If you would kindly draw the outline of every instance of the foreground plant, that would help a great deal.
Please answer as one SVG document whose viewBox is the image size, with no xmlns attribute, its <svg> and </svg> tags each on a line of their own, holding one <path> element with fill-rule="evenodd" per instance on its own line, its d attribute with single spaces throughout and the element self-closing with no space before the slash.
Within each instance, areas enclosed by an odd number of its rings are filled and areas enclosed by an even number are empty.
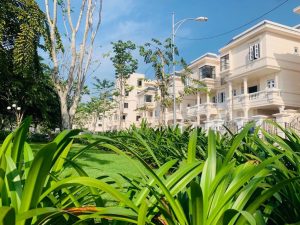
<svg viewBox="0 0 300 225">
<path fill-rule="evenodd" d="M 265 133 L 266 141 L 248 133 L 252 124 L 245 127 L 243 131 L 230 139 L 230 147 L 221 142 L 225 140 L 219 135 L 210 130 L 206 138 L 207 147 L 199 158 L 199 134 L 197 130 L 190 131 L 186 146 L 185 155 L 182 160 L 174 159 L 164 162 L 157 159 L 156 154 L 144 138 L 140 138 L 137 131 L 134 144 L 105 136 L 93 135 L 77 135 L 79 131 L 63 131 L 53 142 L 48 144 L 37 152 L 34 157 L 29 145 L 25 141 L 30 120 L 26 119 L 20 127 L 6 138 L 0 150 L 0 163 L 1 212 L 0 221 L 4 224 L 13 224 L 15 219 L 17 224 L 107 224 L 122 225 L 139 224 L 177 225 L 260 224 L 282 224 L 291 222 L 296 223 L 300 221 L 298 216 L 299 202 L 299 157 L 293 148 L 299 145 L 299 138 L 296 134 L 287 132 L 288 139 L 272 136 Z M 86 172 L 75 162 L 81 153 L 95 146 L 102 150 L 110 150 L 127 158 L 129 163 L 133 164 L 140 173 L 139 177 L 127 177 L 121 174 L 123 181 L 116 182 L 107 176 L 97 178 L 90 178 Z M 75 154 L 69 156 L 74 137 L 87 139 L 92 143 Z M 153 169 L 150 157 L 145 161 L 138 151 L 138 146 L 144 147 L 144 151 L 149 151 L 149 155 L 156 164 L 156 169 Z M 77 174 L 70 177 L 64 177 L 63 172 L 67 165 L 76 169 Z M 280 209 L 284 209 L 284 204 L 288 204 L 290 219 L 284 216 Z M 113 202 L 109 205 L 105 202 L 108 195 Z M 223 151 L 219 146 L 224 146 Z"/>
</svg>

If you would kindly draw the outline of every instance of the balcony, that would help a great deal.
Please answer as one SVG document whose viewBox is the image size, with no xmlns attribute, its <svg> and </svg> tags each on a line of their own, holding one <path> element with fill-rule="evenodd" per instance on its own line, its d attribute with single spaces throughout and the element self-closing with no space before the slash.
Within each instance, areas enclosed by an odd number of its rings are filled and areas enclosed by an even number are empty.
<svg viewBox="0 0 300 225">
<path fill-rule="evenodd" d="M 206 104 L 194 105 L 196 106 L 187 107 L 187 117 L 195 117 L 200 114 L 206 115 L 209 111 L 210 114 L 217 114 L 217 104 L 215 103 L 204 103 Z"/>
<path fill-rule="evenodd" d="M 169 121 L 173 120 L 174 116 L 173 111 L 169 111 L 166 115 L 166 120 Z M 180 110 L 176 110 L 176 120 L 182 120 L 183 118 L 181 112 L 180 114 Z"/>
<path fill-rule="evenodd" d="M 255 75 L 260 76 L 269 74 L 280 71 L 280 68 L 275 58 L 265 57 L 250 61 L 248 61 L 243 65 L 233 68 L 232 68 L 231 72 L 230 77 L 236 77 L 248 75 Z"/>
<path fill-rule="evenodd" d="M 281 93 L 280 95 L 280 91 L 281 90 L 273 88 L 275 89 L 265 90 L 249 94 L 248 96 L 249 102 L 249 106 L 253 107 L 260 106 L 268 105 L 273 104 L 278 105 L 282 104 Z"/>
<path fill-rule="evenodd" d="M 278 89 L 273 88 L 271 89 L 265 90 L 248 94 L 246 95 L 241 95 L 233 97 L 233 109 L 241 109 L 245 107 L 246 105 L 250 107 L 256 107 L 272 105 L 279 105 L 283 104 L 281 96 L 281 91 Z"/>
<path fill-rule="evenodd" d="M 155 108 L 155 103 L 153 102 L 142 102 L 138 104 L 137 107 L 138 108 L 153 109 Z"/>
</svg>

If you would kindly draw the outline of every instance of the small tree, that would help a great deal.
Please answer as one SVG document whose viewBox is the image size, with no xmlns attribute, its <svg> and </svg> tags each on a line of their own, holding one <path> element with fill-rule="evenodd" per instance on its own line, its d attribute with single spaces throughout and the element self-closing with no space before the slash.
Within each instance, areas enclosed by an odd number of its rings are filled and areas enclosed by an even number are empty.
<svg viewBox="0 0 300 225">
<path fill-rule="evenodd" d="M 114 82 L 109 81 L 105 79 L 101 80 L 97 78 L 94 79 L 97 81 L 93 84 L 96 90 L 99 94 L 99 96 L 97 100 L 95 99 L 96 110 L 97 118 L 102 117 L 102 127 L 104 132 L 104 121 L 105 119 L 108 115 L 115 107 L 115 103 L 113 98 L 114 94 L 114 86 L 115 86 Z"/>
<path fill-rule="evenodd" d="M 144 61 L 151 64 L 154 70 L 157 86 L 159 90 L 159 94 L 154 98 L 159 102 L 160 106 L 161 114 L 160 119 L 160 123 L 163 124 L 166 122 L 166 109 L 171 106 L 172 102 L 172 97 L 169 92 L 169 88 L 172 83 L 171 77 L 171 73 L 170 73 L 173 60 L 172 51 L 173 45 L 170 38 L 168 38 L 162 43 L 156 39 L 152 39 L 152 41 L 140 47 L 140 56 L 144 57 Z M 175 54 L 178 55 L 178 50 L 174 45 L 175 49 Z"/>
<path fill-rule="evenodd" d="M 160 121 L 161 125 L 166 123 L 166 109 L 172 105 L 173 101 L 173 93 L 168 92 L 173 82 L 172 78 L 171 69 L 173 64 L 173 58 L 172 51 L 174 46 L 175 56 L 179 56 L 179 53 L 177 47 L 173 45 L 171 39 L 167 38 L 163 43 L 156 39 L 152 39 L 152 42 L 147 43 L 140 47 L 140 56 L 144 57 L 144 61 L 151 64 L 154 70 L 156 81 L 157 86 L 160 92 L 155 96 L 155 100 L 159 102 L 161 112 Z M 184 88 L 184 93 L 181 93 L 176 99 L 177 102 L 180 102 L 185 94 L 189 94 L 199 92 L 197 91 L 202 91 L 204 87 L 202 83 L 194 79 L 190 79 L 197 86 L 192 86 Z M 188 79 L 191 72 L 188 68 L 186 63 L 182 58 L 178 61 L 175 61 L 174 63 L 184 69 L 179 75 L 183 83 L 187 79 Z"/>
<path fill-rule="evenodd" d="M 96 131 L 96 126 L 98 121 L 101 116 L 102 118 L 102 129 L 104 132 L 104 121 L 107 116 L 112 110 L 115 106 L 113 99 L 113 93 L 114 83 L 105 79 L 101 80 L 95 77 L 96 82 L 92 84 L 94 85 L 96 92 L 92 94 L 96 94 L 99 96 L 92 97 L 90 101 L 84 103 L 80 103 L 75 115 L 74 122 L 78 127 L 82 129 L 85 128 L 86 124 L 90 123 L 94 132 Z"/>
<path fill-rule="evenodd" d="M 124 103 L 125 93 L 126 93 L 130 92 L 130 88 L 127 83 L 127 81 L 132 73 L 134 73 L 138 67 L 138 61 L 132 57 L 132 51 L 136 50 L 136 45 L 132 42 L 130 41 L 124 42 L 120 40 L 117 42 L 112 43 L 113 47 L 114 56 L 110 58 L 113 63 L 115 70 L 116 86 L 118 103 L 119 105 L 119 129 L 122 129 L 123 125 L 123 121 L 122 118 L 124 110 Z"/>
</svg>

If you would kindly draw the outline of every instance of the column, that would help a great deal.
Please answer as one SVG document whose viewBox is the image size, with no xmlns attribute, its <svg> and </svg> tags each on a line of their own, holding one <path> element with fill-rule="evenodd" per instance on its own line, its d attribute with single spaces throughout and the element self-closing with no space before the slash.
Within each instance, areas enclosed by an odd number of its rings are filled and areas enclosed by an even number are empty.
<svg viewBox="0 0 300 225">
<path fill-rule="evenodd" d="M 232 107 L 233 100 L 232 97 L 232 84 L 229 80 L 228 85 L 228 105 L 229 119 L 231 122 L 232 118 L 232 113 L 233 115 L 232 110 L 233 110 Z"/>
<path fill-rule="evenodd" d="M 245 121 L 248 120 L 249 114 L 249 108 L 247 107 L 245 107 L 244 112 L 244 117 Z"/>
<path fill-rule="evenodd" d="M 277 88 L 278 90 L 279 86 L 279 76 L 277 72 L 275 75 L 275 80 L 274 78 L 275 84 L 275 88 Z"/>
<path fill-rule="evenodd" d="M 272 115 L 275 116 L 276 120 L 276 123 L 282 127 L 285 128 L 287 123 L 288 123 L 290 117 L 291 116 L 283 112 L 278 112 L 280 113 L 274 114 Z M 277 135 L 281 136 L 281 137 L 285 138 L 285 134 L 280 128 L 276 128 Z"/>
<path fill-rule="evenodd" d="M 210 101 L 209 90 L 208 91 L 206 95 L 206 102 L 207 104 L 211 102 Z"/>
<path fill-rule="evenodd" d="M 264 129 L 266 128 L 264 126 L 263 128 L 264 122 L 268 117 L 264 115 L 255 115 L 257 116 L 252 116 L 252 118 L 253 118 L 255 122 L 255 126 L 258 127 L 260 127 Z M 263 131 L 259 130 L 257 135 L 261 138 L 262 138 L 263 134 L 262 136 L 262 132 Z"/>
<path fill-rule="evenodd" d="M 248 89 L 247 78 L 245 78 L 247 77 L 243 78 L 244 91 L 244 95 L 248 94 Z"/>
<path fill-rule="evenodd" d="M 207 117 L 205 122 L 204 120 L 205 126 L 205 130 L 208 131 L 211 127 L 212 125 L 210 119 L 210 114 L 207 113 Z"/>
<path fill-rule="evenodd" d="M 244 103 L 245 107 L 244 110 L 244 118 L 247 119 L 248 119 L 249 104 L 248 101 L 249 103 L 248 92 L 248 88 L 247 77 L 245 77 L 243 78 L 244 92 Z"/>
<path fill-rule="evenodd" d="M 197 116 L 196 114 L 197 118 L 197 126 L 200 126 L 200 112 L 199 114 L 200 108 L 200 93 L 197 93 Z"/>
</svg>

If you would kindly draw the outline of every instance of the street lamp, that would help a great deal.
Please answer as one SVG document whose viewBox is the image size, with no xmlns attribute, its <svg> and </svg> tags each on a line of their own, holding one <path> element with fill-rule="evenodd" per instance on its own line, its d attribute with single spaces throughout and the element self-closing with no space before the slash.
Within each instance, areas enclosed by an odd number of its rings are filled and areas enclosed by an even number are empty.
<svg viewBox="0 0 300 225">
<path fill-rule="evenodd" d="M 294 14 L 295 13 L 298 14 L 300 14 L 300 6 L 299 6 L 293 9 Z"/>
<path fill-rule="evenodd" d="M 175 35 L 178 30 L 183 23 L 189 20 L 192 20 L 198 22 L 205 22 L 209 19 L 206 17 L 187 18 L 186 18 L 179 21 L 175 23 L 175 14 L 173 11 L 172 16 L 172 61 L 173 69 L 172 67 L 173 77 L 173 120 L 174 128 L 176 125 L 176 95 L 175 90 L 176 92 L 175 83 L 175 72 L 176 68 L 175 63 Z"/>
<path fill-rule="evenodd" d="M 17 104 L 12 104 L 11 106 L 7 106 L 7 110 L 15 114 L 16 118 L 16 121 L 18 127 L 21 121 L 21 107 L 16 105 Z"/>
</svg>

